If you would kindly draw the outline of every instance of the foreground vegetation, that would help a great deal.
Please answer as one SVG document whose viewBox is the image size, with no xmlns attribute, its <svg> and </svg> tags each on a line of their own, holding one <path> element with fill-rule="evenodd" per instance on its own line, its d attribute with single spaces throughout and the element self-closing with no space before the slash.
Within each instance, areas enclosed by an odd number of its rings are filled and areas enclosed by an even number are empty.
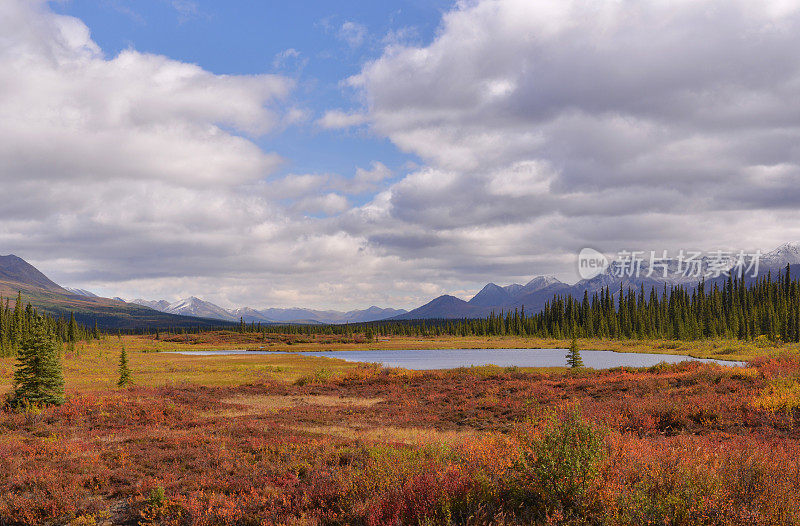
<svg viewBox="0 0 800 526">
<path fill-rule="evenodd" d="M 236 332 L 178 336 L 106 338 L 63 350 L 67 400 L 59 407 L 0 413 L 0 523 L 11 524 L 506 524 L 800 524 L 798 425 L 800 402 L 800 359 L 785 349 L 767 347 L 748 369 L 689 363 L 645 369 L 524 371 L 514 368 L 481 367 L 439 372 L 416 372 L 292 355 L 208 357 L 168 354 L 172 350 L 271 346 Z M 367 342 L 303 341 L 294 334 L 273 340 L 271 349 L 362 348 L 384 345 L 465 346 L 472 340 Z M 117 389 L 119 356 L 124 347 L 134 388 Z M 10 386 L 13 361 L 0 360 L 2 382 Z"/>
</svg>

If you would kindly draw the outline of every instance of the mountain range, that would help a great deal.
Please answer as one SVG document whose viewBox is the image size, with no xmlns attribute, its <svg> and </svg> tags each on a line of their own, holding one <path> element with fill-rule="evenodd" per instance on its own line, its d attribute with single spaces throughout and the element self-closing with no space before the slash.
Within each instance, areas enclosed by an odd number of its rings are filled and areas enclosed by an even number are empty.
<svg viewBox="0 0 800 526">
<path fill-rule="evenodd" d="M 67 289 L 55 283 L 33 266 L 15 255 L 0 256 L 0 297 L 5 298 L 13 306 L 18 293 L 22 294 L 23 302 L 30 303 L 39 310 L 57 316 L 68 317 L 72 312 L 78 322 L 91 327 L 95 322 L 100 327 L 106 329 L 129 329 L 146 327 L 150 328 L 218 326 L 222 323 L 218 320 L 183 316 L 162 312 L 139 305 L 127 303 L 118 299 L 101 298 L 87 291 L 76 289 Z"/>
<path fill-rule="evenodd" d="M 195 297 L 172 303 L 163 300 L 151 301 L 137 299 L 133 302 L 171 313 L 208 317 L 237 322 L 241 318 L 248 322 L 335 323 L 355 323 L 388 319 L 399 320 L 428 319 L 454 319 L 482 317 L 494 312 L 524 308 L 529 313 L 539 312 L 554 295 L 572 295 L 580 299 L 586 291 L 590 295 L 607 287 L 615 294 L 621 287 L 638 289 L 643 285 L 648 292 L 653 286 L 659 290 L 666 284 L 694 286 L 700 279 L 680 270 L 688 265 L 675 258 L 662 260 L 650 273 L 649 256 L 641 261 L 639 275 L 619 277 L 615 271 L 620 262 L 614 262 L 602 273 L 590 279 L 585 279 L 571 285 L 563 282 L 554 276 L 537 276 L 526 283 L 502 286 L 488 282 L 472 299 L 464 300 L 451 295 L 442 295 L 419 307 L 409 311 L 372 307 L 362 311 L 323 311 L 299 308 L 287 309 L 266 309 L 258 310 L 247 308 L 228 310 Z M 786 243 L 760 257 L 760 267 L 762 276 L 767 270 L 780 271 L 788 264 L 800 264 L 800 243 Z M 712 264 L 712 256 L 697 258 L 702 271 L 708 270 Z"/>
<path fill-rule="evenodd" d="M 600 275 L 569 285 L 552 276 L 537 276 L 524 284 L 498 285 L 490 282 L 468 301 L 449 295 L 442 295 L 411 311 L 373 306 L 362 310 L 341 311 L 298 308 L 275 308 L 257 309 L 246 307 L 227 309 L 194 296 L 178 301 L 135 299 L 129 302 L 119 298 L 103 298 L 85 289 L 61 287 L 24 260 L 14 255 L 0 256 L 0 296 L 13 299 L 21 290 L 25 301 L 51 314 L 68 316 L 72 311 L 79 321 L 88 325 L 97 322 L 102 328 L 187 327 L 208 326 L 239 321 L 265 323 L 356 323 L 382 320 L 451 319 L 482 317 L 490 313 L 524 308 L 527 313 L 539 312 L 556 294 L 582 298 L 585 292 L 590 295 L 607 287 L 613 292 L 629 288 L 662 289 L 664 284 L 694 286 L 700 279 L 681 273 L 678 259 L 665 260 L 666 276 L 662 275 L 662 269 L 649 273 L 647 261 L 643 262 L 640 275 L 618 275 L 613 270 L 618 262 L 614 262 Z M 760 257 L 760 275 L 783 270 L 787 264 L 792 265 L 792 276 L 800 275 L 800 243 L 786 243 Z M 711 265 L 711 257 L 700 259 L 704 269 Z M 726 278 L 722 277 L 709 282 L 720 284 Z"/>
<path fill-rule="evenodd" d="M 242 318 L 245 322 L 270 323 L 320 323 L 333 324 L 366 322 L 386 319 L 407 313 L 402 309 L 382 308 L 374 306 L 361 310 L 354 310 L 345 312 L 332 310 L 318 310 L 299 308 L 272 308 L 261 310 L 245 307 L 233 309 L 227 309 L 193 296 L 171 303 L 165 300 L 153 300 L 135 299 L 130 302 L 167 313 L 203 317 L 237 322 Z"/>
<path fill-rule="evenodd" d="M 621 262 L 614 262 L 602 273 L 590 279 L 581 280 L 571 286 L 552 276 L 536 276 L 525 285 L 513 284 L 502 287 L 490 282 L 468 301 L 448 295 L 439 296 L 426 304 L 394 318 L 400 320 L 423 319 L 452 319 L 487 316 L 492 312 L 498 313 L 502 310 L 524 309 L 530 313 L 539 312 L 554 295 L 570 295 L 581 299 L 586 291 L 590 295 L 608 287 L 612 293 L 620 291 L 620 287 L 638 289 L 643 285 L 647 292 L 654 286 L 659 291 L 665 284 L 693 286 L 701 280 L 680 271 L 679 260 L 675 258 L 664 260 L 667 271 L 665 277 L 661 266 L 649 273 L 649 255 L 641 264 L 639 276 L 618 276 L 614 270 Z M 783 244 L 759 258 L 759 275 L 763 276 L 770 270 L 774 275 L 785 268 L 787 264 L 792 266 L 800 264 L 800 242 Z M 712 263 L 712 257 L 706 256 L 699 259 L 702 270 L 707 270 Z M 725 277 L 716 278 L 717 284 L 721 284 Z M 800 270 L 793 268 L 792 275 Z M 716 280 L 709 280 L 711 285 Z"/>
</svg>

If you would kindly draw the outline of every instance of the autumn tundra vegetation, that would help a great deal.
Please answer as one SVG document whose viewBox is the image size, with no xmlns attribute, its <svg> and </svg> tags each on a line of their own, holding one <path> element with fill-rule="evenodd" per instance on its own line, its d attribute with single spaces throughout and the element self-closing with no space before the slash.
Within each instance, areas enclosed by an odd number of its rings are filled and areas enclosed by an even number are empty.
<svg viewBox="0 0 800 526">
<path fill-rule="evenodd" d="M 780 336 L 795 323 L 778 317 L 773 334 L 752 333 L 743 338 L 730 332 L 689 340 L 666 338 L 607 338 L 580 333 L 580 311 L 575 311 L 576 332 L 561 340 L 550 334 L 448 334 L 444 323 L 439 334 L 398 335 L 382 326 L 260 328 L 247 325 L 216 331 L 154 331 L 143 334 L 104 334 L 74 326 L 71 342 L 69 323 L 40 316 L 32 309 L 19 309 L 13 341 L 14 355 L 0 359 L 0 390 L 7 398 L 0 416 L 0 524 L 350 525 L 705 524 L 800 524 L 800 430 L 800 358 L 797 344 Z M 438 371 L 415 371 L 296 355 L 290 351 L 385 348 L 442 348 L 557 347 L 565 349 L 564 367 L 547 369 L 487 366 Z M 748 360 L 746 368 L 691 362 L 645 368 L 589 369 L 581 365 L 580 350 L 591 348 L 692 354 Z M 238 349 L 289 351 L 267 355 L 201 356 L 191 350 Z M 797 285 L 783 282 L 770 301 L 783 297 L 789 314 Z M 706 310 L 721 309 L 734 298 L 721 289 Z M 740 305 L 741 319 L 761 320 Z M 496 318 L 514 324 L 514 315 Z"/>
</svg>

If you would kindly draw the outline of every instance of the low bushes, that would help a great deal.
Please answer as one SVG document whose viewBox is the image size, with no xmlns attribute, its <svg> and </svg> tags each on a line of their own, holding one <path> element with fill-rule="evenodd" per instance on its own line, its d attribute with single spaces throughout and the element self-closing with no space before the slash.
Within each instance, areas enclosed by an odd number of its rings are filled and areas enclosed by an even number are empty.
<svg viewBox="0 0 800 526">
<path fill-rule="evenodd" d="M 507 476 L 508 506 L 529 518 L 540 522 L 549 517 L 557 516 L 564 520 L 587 515 L 589 505 L 587 493 L 597 477 L 599 464 L 606 454 L 604 438 L 605 432 L 585 421 L 576 408 L 572 408 L 560 417 L 554 414 L 547 416 L 542 427 L 531 429 L 530 425 L 522 426 L 517 433 L 519 444 L 519 460 Z"/>
<path fill-rule="evenodd" d="M 645 524 L 799 524 L 800 508 L 795 489 L 800 486 L 800 435 L 788 416 L 755 407 L 754 401 L 766 391 L 798 377 L 794 358 L 777 358 L 759 362 L 756 368 L 743 371 L 696 364 L 660 367 L 657 371 L 633 370 L 591 372 L 587 378 L 497 370 L 412 373 L 368 365 L 340 378 L 321 374 L 305 385 L 275 382 L 228 388 L 183 386 L 72 394 L 63 406 L 43 409 L 34 419 L 20 413 L 0 413 L 0 524 L 91 524 L 92 517 L 146 524 L 414 525 Z M 225 402 L 243 395 L 297 398 L 296 404 L 243 411 Z M 373 405 L 315 404 L 312 394 L 331 400 L 365 397 L 382 399 Z M 402 442 L 404 434 L 390 435 L 392 428 L 430 430 L 431 440 Z"/>
</svg>

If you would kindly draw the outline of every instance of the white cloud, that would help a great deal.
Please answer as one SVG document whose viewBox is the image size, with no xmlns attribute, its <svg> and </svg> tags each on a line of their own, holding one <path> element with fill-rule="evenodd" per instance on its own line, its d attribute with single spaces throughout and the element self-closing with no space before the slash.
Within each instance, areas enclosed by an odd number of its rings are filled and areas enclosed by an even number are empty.
<svg viewBox="0 0 800 526">
<path fill-rule="evenodd" d="M 198 16 L 199 12 L 199 8 L 196 2 L 189 0 L 171 0 L 171 4 L 176 11 L 183 17 L 191 17 Z"/>
<path fill-rule="evenodd" d="M 345 196 L 334 193 L 328 193 L 324 195 L 309 197 L 299 200 L 293 207 L 297 210 L 303 213 L 314 214 L 322 213 L 328 215 L 333 215 L 341 213 L 349 209 L 350 207 L 348 200 Z"/>
<path fill-rule="evenodd" d="M 319 202 L 323 196 L 330 200 L 329 196 L 337 194 L 354 195 L 373 193 L 387 185 L 386 181 L 391 178 L 393 174 L 391 170 L 381 162 L 373 161 L 369 169 L 357 167 L 354 176 L 347 177 L 337 174 L 292 174 L 268 181 L 264 185 L 272 197 L 279 199 L 290 199 L 304 197 L 315 197 L 314 202 Z"/>
<path fill-rule="evenodd" d="M 330 130 L 366 125 L 416 157 L 404 173 L 394 173 L 378 160 L 349 174 L 274 174 L 283 158 L 258 147 L 253 137 L 308 119 L 308 110 L 290 105 L 294 81 L 280 75 L 224 76 L 166 57 L 129 49 L 112 58 L 103 53 L 80 20 L 54 15 L 43 1 L 6 0 L 0 4 L 0 182 L 10 199 L 0 199 L 0 246 L 35 262 L 58 281 L 130 297 L 168 298 L 196 294 L 225 305 L 339 307 L 362 307 L 372 304 L 412 307 L 440 292 L 473 290 L 489 280 L 504 283 L 542 273 L 564 274 L 573 253 L 587 244 L 611 253 L 622 248 L 766 248 L 800 236 L 800 127 L 800 18 L 796 1 L 692 0 L 668 2 L 469 0 L 446 13 L 433 41 L 424 46 L 393 38 L 382 55 L 349 81 L 363 96 L 364 112 L 328 111 L 316 124 Z M 287 49 L 274 66 L 285 68 L 303 56 Z M 352 43 L 368 38 L 355 26 Z"/>
<path fill-rule="evenodd" d="M 287 177 L 268 183 L 281 157 L 261 150 L 251 138 L 303 118 L 302 111 L 285 104 L 294 82 L 278 75 L 230 76 L 214 74 L 194 65 L 129 49 L 112 58 L 104 55 L 80 20 L 51 13 L 46 4 L 17 0 L 0 3 L 0 176 L 5 198 L 0 201 L 0 247 L 35 262 L 55 279 L 67 285 L 81 284 L 126 297 L 174 297 L 190 291 L 227 304 L 278 305 L 294 297 L 312 306 L 336 302 L 360 307 L 362 301 L 386 303 L 387 296 L 377 287 L 362 296 L 313 296 L 322 283 L 335 283 L 339 288 L 355 290 L 361 278 L 345 276 L 349 268 L 380 268 L 361 240 L 306 214 L 335 215 L 349 209 L 348 198 L 337 190 L 347 178 L 326 176 Z M 382 164 L 364 172 L 362 184 L 377 184 Z"/>
<path fill-rule="evenodd" d="M 366 191 L 374 191 L 379 185 L 392 176 L 392 171 L 382 163 L 376 161 L 372 163 L 370 170 L 358 167 L 354 178 L 350 180 L 353 188 L 353 193 L 362 193 Z"/>
<path fill-rule="evenodd" d="M 757 2 L 717 0 L 621 3 L 614 0 L 591 2 L 573 1 L 480 0 L 459 2 L 444 18 L 434 40 L 427 45 L 392 45 L 348 82 L 362 93 L 372 130 L 391 139 L 400 149 L 420 156 L 426 164 L 379 195 L 347 224 L 386 254 L 401 254 L 442 270 L 489 278 L 554 271 L 573 251 L 588 244 L 614 251 L 624 248 L 674 248 L 678 243 L 703 247 L 761 248 L 766 236 L 779 241 L 794 238 L 800 194 L 800 155 L 794 145 L 800 143 L 800 55 L 800 1 Z M 505 236 L 489 257 L 476 257 L 473 248 L 486 246 L 486 234 Z"/>
<path fill-rule="evenodd" d="M 330 110 L 326 112 L 324 116 L 317 121 L 317 124 L 324 129 L 340 129 L 363 125 L 367 122 L 367 116 L 362 113 L 350 113 L 339 110 Z"/>
<path fill-rule="evenodd" d="M 226 184 L 256 180 L 269 174 L 281 159 L 276 155 L 263 152 L 247 139 L 222 130 L 229 126 L 248 134 L 261 134 L 274 128 L 281 117 L 274 104 L 288 94 L 293 82 L 278 76 L 219 76 L 192 65 L 128 49 L 108 60 L 90 38 L 87 27 L 75 18 L 54 15 L 38 4 L 13 1 L 0 6 L 0 19 L 6 43 L 0 49 L 2 95 L 0 102 L 0 156 L 4 160 L 3 179 L 23 179 L 152 179 L 190 185 Z M 42 155 L 42 145 L 48 145 L 48 155 Z"/>
<path fill-rule="evenodd" d="M 293 48 L 288 48 L 276 54 L 272 63 L 273 68 L 278 69 L 292 69 L 296 71 L 303 70 L 308 63 L 308 59 L 299 51 Z"/>
<path fill-rule="evenodd" d="M 352 21 L 345 21 L 338 30 L 337 36 L 352 48 L 360 47 L 363 44 L 368 33 L 367 28 L 362 24 Z"/>
</svg>

